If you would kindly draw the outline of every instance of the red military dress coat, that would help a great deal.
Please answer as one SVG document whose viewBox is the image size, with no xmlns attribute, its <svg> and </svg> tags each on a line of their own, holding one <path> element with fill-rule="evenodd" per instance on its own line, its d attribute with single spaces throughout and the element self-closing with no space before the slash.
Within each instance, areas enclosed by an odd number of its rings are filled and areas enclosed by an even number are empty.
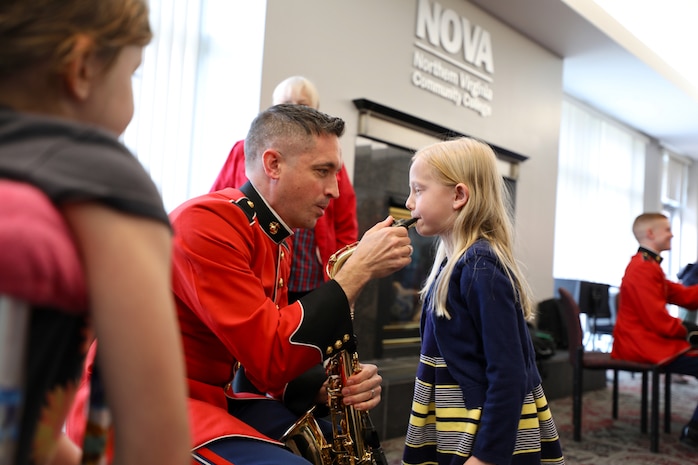
<svg viewBox="0 0 698 465">
<path fill-rule="evenodd" d="M 684 286 L 666 279 L 664 272 L 660 265 L 660 257 L 649 250 L 640 249 L 627 266 L 621 285 L 618 310 L 613 334 L 614 338 L 612 356 L 619 359 L 641 362 L 657 363 L 690 346 L 686 339 L 687 333 L 680 319 L 671 316 L 666 307 L 667 303 L 674 304 L 687 308 L 694 309 L 698 307 L 698 286 Z"/>
<path fill-rule="evenodd" d="M 190 200 L 172 212 L 170 217 L 175 233 L 173 257 L 173 289 L 182 334 L 190 395 L 190 414 L 194 448 L 221 437 L 242 436 L 271 440 L 227 413 L 227 396 L 235 396 L 228 387 L 238 363 L 244 366 L 247 379 L 271 399 L 281 399 L 288 382 L 328 357 L 352 334 L 349 304 L 341 287 L 334 281 L 329 281 L 294 304 L 288 305 L 286 284 L 290 273 L 291 258 L 288 244 L 291 232 L 249 182 L 239 190 L 228 188 Z"/>
</svg>

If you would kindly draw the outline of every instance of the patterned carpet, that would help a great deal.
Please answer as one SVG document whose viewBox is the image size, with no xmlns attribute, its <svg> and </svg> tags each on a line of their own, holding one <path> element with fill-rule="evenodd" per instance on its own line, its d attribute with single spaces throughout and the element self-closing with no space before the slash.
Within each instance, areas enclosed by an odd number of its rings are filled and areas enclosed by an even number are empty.
<svg viewBox="0 0 698 465">
<path fill-rule="evenodd" d="M 619 395 L 619 420 L 613 420 L 611 415 L 612 397 L 610 381 L 607 388 L 585 393 L 583 399 L 582 442 L 575 442 L 572 438 L 572 398 L 568 397 L 551 401 L 550 407 L 558 427 L 567 465 L 665 465 L 698 464 L 698 450 L 679 443 L 678 438 L 681 429 L 688 421 L 698 401 L 698 381 L 692 378 L 684 379 L 682 383 L 674 381 L 672 387 L 672 432 L 668 434 L 663 433 L 663 417 L 660 416 L 660 429 L 659 453 L 650 453 L 649 448 L 649 435 L 640 432 L 640 399 L 641 379 L 639 375 L 633 379 L 627 374 L 622 374 Z M 395 438 L 382 443 L 389 465 L 399 465 L 403 446 L 404 438 Z M 663 396 L 663 388 L 659 395 Z"/>
</svg>

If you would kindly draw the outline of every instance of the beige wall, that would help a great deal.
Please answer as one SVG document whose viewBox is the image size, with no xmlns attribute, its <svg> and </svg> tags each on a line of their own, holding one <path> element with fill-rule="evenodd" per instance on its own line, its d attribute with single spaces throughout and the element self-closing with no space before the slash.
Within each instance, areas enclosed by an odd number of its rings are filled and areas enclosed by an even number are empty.
<svg viewBox="0 0 698 465">
<path fill-rule="evenodd" d="M 524 264 L 537 299 L 541 300 L 553 296 L 552 263 L 559 127 L 562 97 L 562 60 L 463 0 L 439 0 L 441 5 L 487 30 L 491 36 L 494 61 L 492 115 L 485 117 L 416 87 L 411 83 L 416 36 L 417 0 L 353 0 L 349 2 L 318 0 L 268 0 L 260 109 L 269 106 L 273 87 L 286 76 L 297 74 L 305 75 L 316 83 L 321 95 L 321 110 L 345 119 L 348 128 L 342 144 L 346 166 L 353 177 L 354 141 L 357 131 L 358 114 L 351 100 L 365 98 L 400 111 L 484 140 L 530 158 L 521 167 L 518 184 L 516 226 L 518 237 L 517 256 Z"/>
</svg>

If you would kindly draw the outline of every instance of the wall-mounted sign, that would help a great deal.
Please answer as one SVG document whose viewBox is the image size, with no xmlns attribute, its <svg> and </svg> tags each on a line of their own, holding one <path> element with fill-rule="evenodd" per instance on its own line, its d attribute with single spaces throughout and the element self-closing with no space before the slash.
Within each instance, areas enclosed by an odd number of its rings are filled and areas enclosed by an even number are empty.
<svg viewBox="0 0 698 465">
<path fill-rule="evenodd" d="M 492 111 L 494 60 L 490 33 L 478 25 L 471 24 L 469 20 L 450 9 L 444 9 L 438 2 L 427 0 L 418 0 L 416 28 L 416 38 L 412 64 L 412 85 L 477 113 L 484 117 L 490 116 Z"/>
</svg>

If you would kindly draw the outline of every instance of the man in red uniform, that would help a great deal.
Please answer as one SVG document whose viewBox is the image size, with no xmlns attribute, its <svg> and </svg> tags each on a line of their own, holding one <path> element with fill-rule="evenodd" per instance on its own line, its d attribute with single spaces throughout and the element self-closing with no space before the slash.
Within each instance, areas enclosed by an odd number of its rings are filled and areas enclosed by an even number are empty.
<svg viewBox="0 0 698 465">
<path fill-rule="evenodd" d="M 338 250 L 358 240 L 358 225 L 356 213 L 356 195 L 345 167 L 343 165 L 337 176 L 339 197 L 331 199 L 323 216 L 319 218 L 313 229 L 297 228 L 292 236 L 293 250 L 293 260 L 289 282 L 289 299 L 291 303 L 329 279 L 325 272 L 325 267 L 331 255 Z M 272 97 L 273 105 L 288 103 L 308 106 L 319 110 L 319 95 L 314 83 L 302 76 L 292 76 L 280 82 L 275 88 Z M 212 192 L 229 187 L 239 188 L 247 182 L 245 167 L 244 140 L 240 140 L 234 144 L 210 191 Z"/>
<path fill-rule="evenodd" d="M 687 330 L 680 319 L 670 315 L 667 309 L 667 304 L 675 304 L 682 307 L 695 310 L 698 306 L 698 286 L 686 286 L 667 280 L 660 264 L 662 260 L 660 252 L 671 249 L 672 232 L 669 219 L 661 213 L 646 213 L 637 217 L 633 225 L 633 232 L 639 244 L 639 249 L 628 265 L 621 283 L 612 354 L 614 358 L 641 362 L 658 363 L 689 347 L 687 339 Z M 698 376 L 698 358 L 694 353 L 680 356 L 666 367 L 670 372 Z M 698 447 L 698 406 L 690 422 L 683 428 L 680 438 L 683 443 Z"/>
<path fill-rule="evenodd" d="M 176 233 L 173 257 L 173 288 L 183 339 L 190 393 L 190 410 L 195 457 L 203 463 L 234 463 L 238 465 L 261 463 L 306 463 L 274 441 L 298 418 L 282 403 L 291 388 L 288 383 L 338 350 L 353 344 L 350 308 L 367 281 L 390 274 L 410 263 L 412 248 L 405 228 L 391 228 L 392 218 L 388 218 L 367 231 L 355 251 L 335 277 L 289 306 L 287 285 L 291 261 L 290 239 L 293 228 L 313 228 L 331 199 L 338 197 L 337 173 L 342 165 L 339 141 L 345 122 L 305 106 L 284 104 L 271 107 L 255 118 L 245 141 L 248 182 L 239 189 L 227 188 L 187 201 L 170 215 Z M 349 377 L 343 390 L 344 402 L 362 411 L 375 407 L 380 399 L 380 376 L 375 365 L 365 364 L 361 372 Z M 244 381 L 260 394 L 238 394 L 230 382 L 244 367 Z M 306 391 L 320 404 L 327 395 L 320 385 Z"/>
</svg>

